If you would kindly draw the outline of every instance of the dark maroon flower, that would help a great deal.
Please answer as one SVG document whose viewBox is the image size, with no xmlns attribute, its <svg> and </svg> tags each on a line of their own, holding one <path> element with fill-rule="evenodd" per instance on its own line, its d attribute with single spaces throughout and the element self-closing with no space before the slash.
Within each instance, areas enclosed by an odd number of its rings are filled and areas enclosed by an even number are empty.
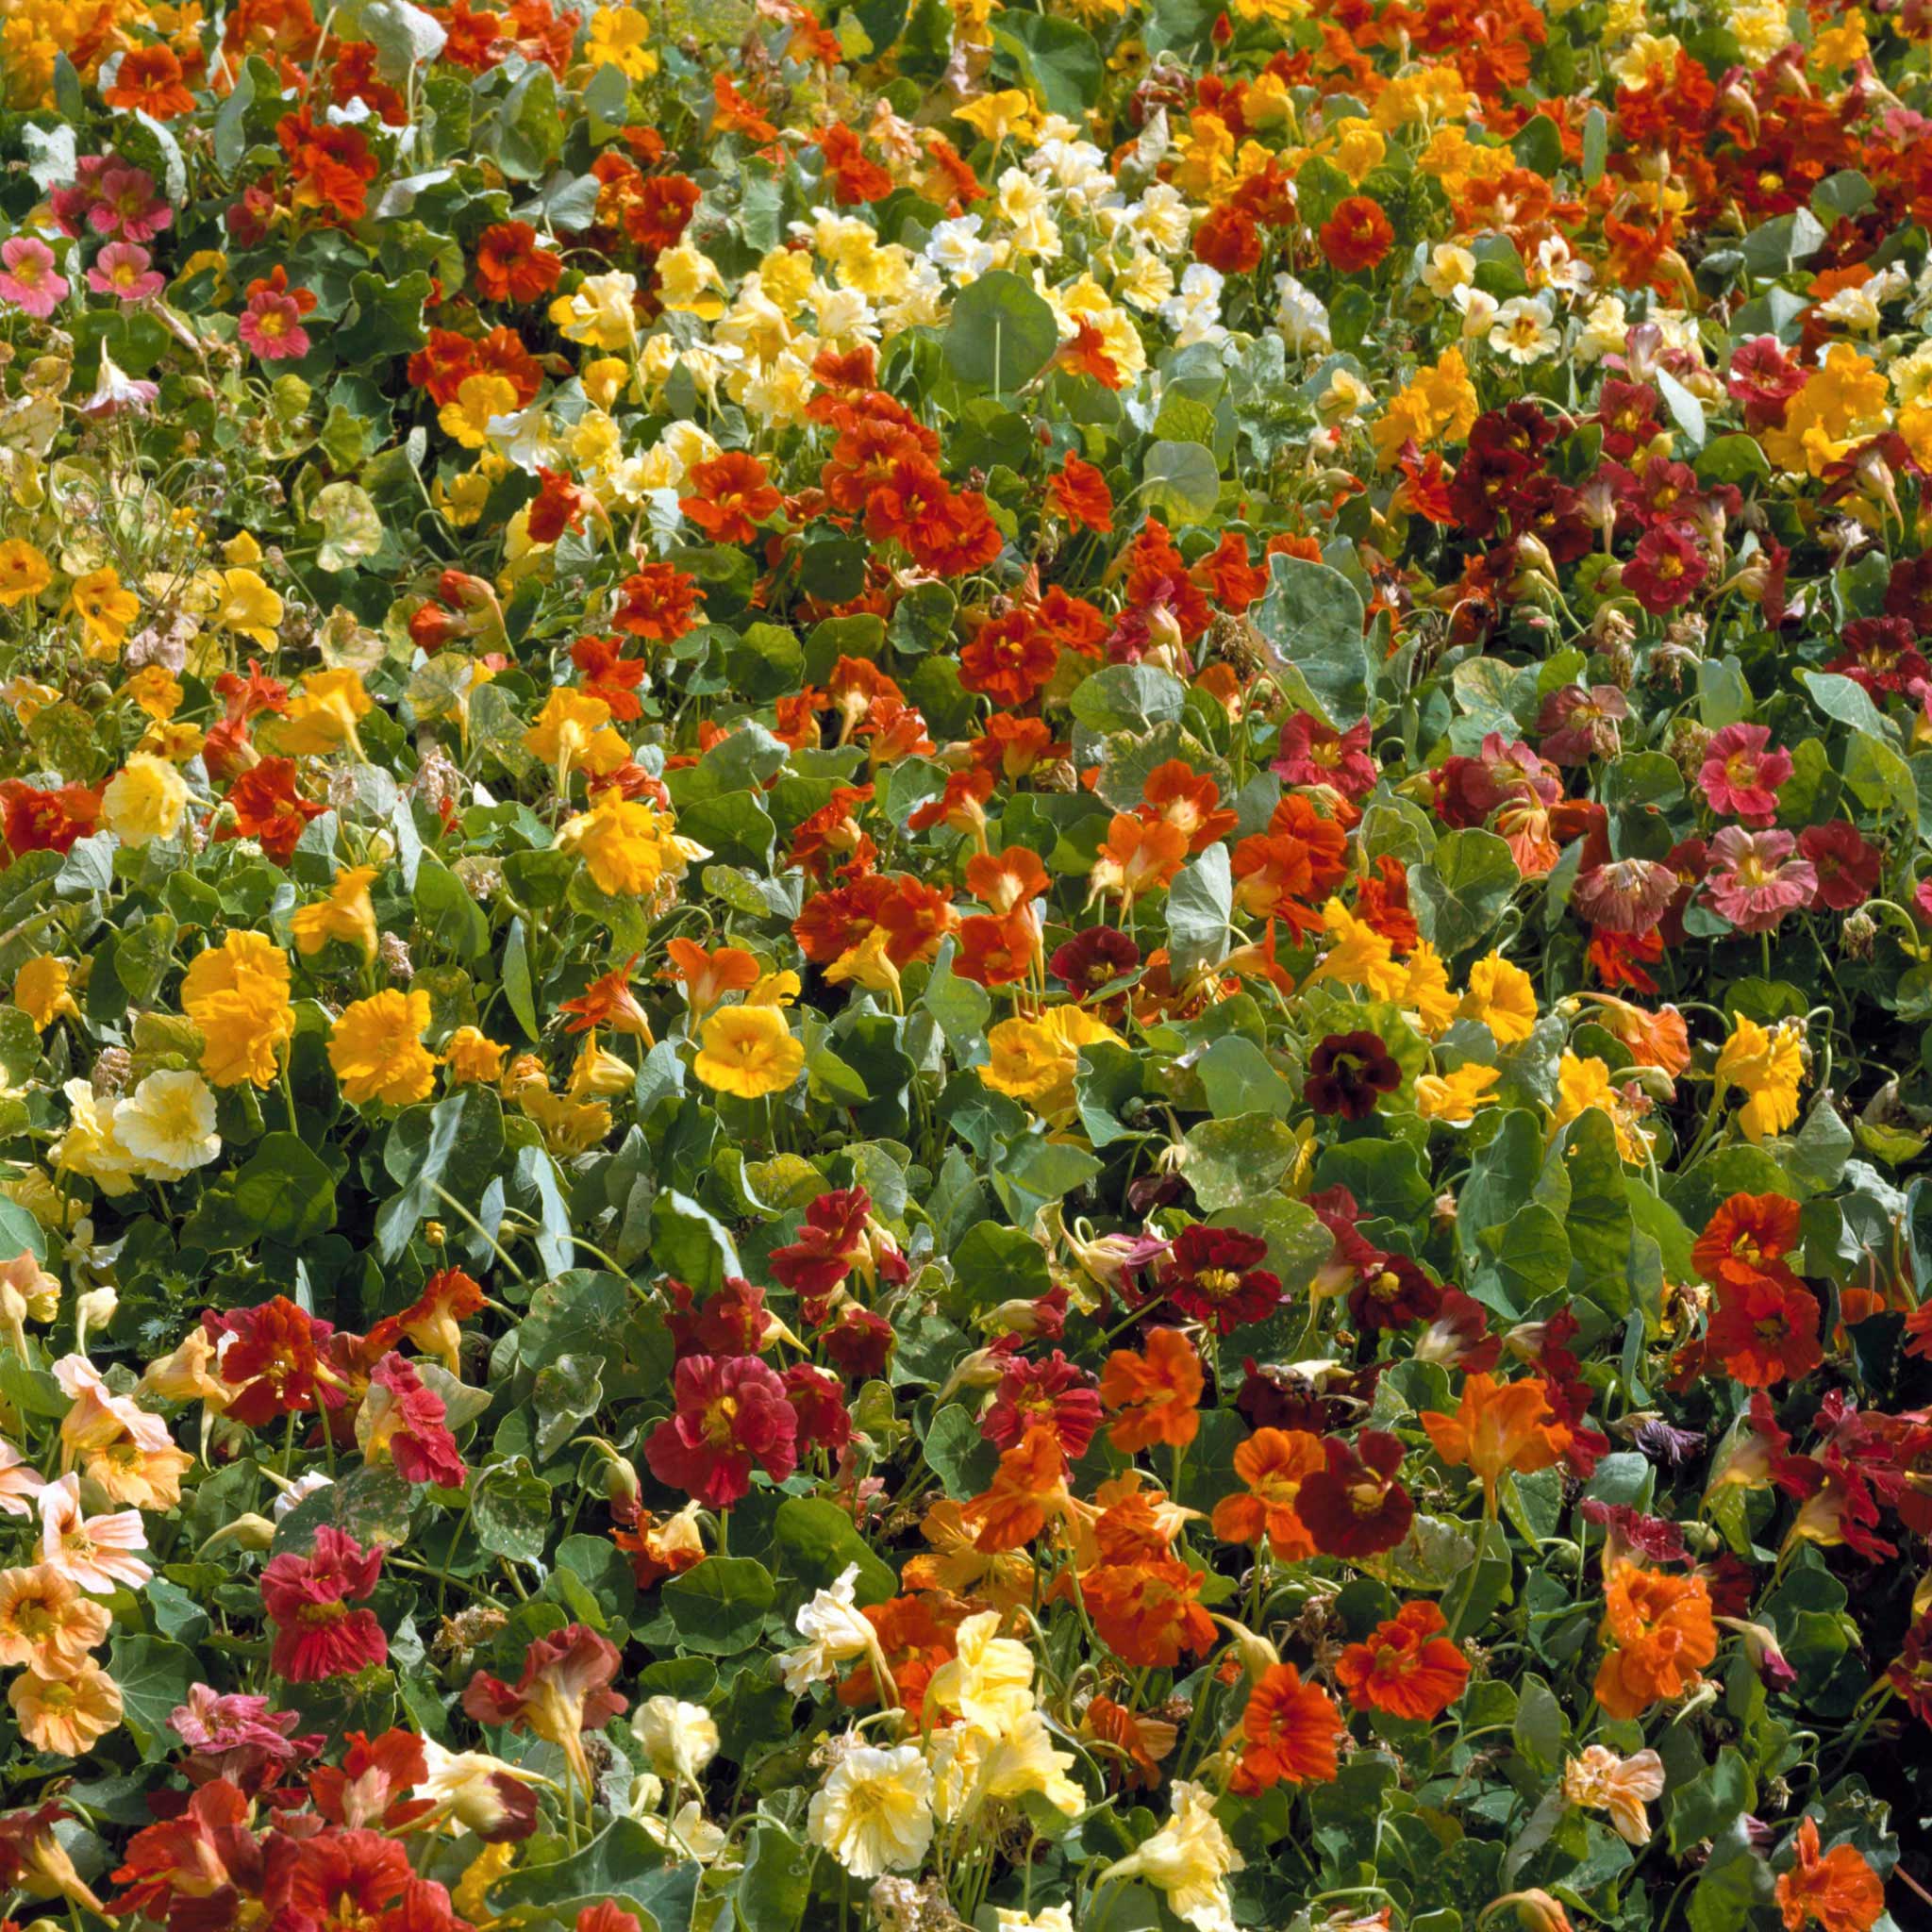
<svg viewBox="0 0 1932 1932">
<path fill-rule="evenodd" d="M 1257 1237 L 1194 1224 L 1181 1232 L 1157 1278 L 1174 1307 L 1226 1337 L 1244 1324 L 1264 1320 L 1282 1299 L 1282 1285 L 1275 1274 L 1255 1265 L 1266 1257 L 1267 1242 Z"/>
<path fill-rule="evenodd" d="M 1365 1030 L 1326 1036 L 1312 1051 L 1303 1097 L 1315 1111 L 1359 1121 L 1374 1111 L 1380 1094 L 1393 1091 L 1400 1086 L 1401 1071 L 1377 1034 Z"/>
<path fill-rule="evenodd" d="M 1357 1557 L 1391 1549 L 1405 1539 L 1414 1516 L 1414 1504 L 1398 1481 L 1404 1452 L 1400 1440 L 1383 1431 L 1362 1430 L 1353 1447 L 1332 1435 L 1324 1441 L 1327 1467 L 1305 1478 L 1295 1498 L 1295 1509 L 1323 1555 Z"/>
<path fill-rule="evenodd" d="M 1913 559 L 1893 563 L 1883 606 L 1886 614 L 1905 619 L 1921 638 L 1932 631 L 1932 550 Z"/>
<path fill-rule="evenodd" d="M 1502 1340 L 1489 1330 L 1489 1311 L 1474 1298 L 1452 1287 L 1442 1291 L 1439 1308 L 1414 1344 L 1414 1358 L 1466 1372 L 1490 1373 L 1500 1359 Z"/>
<path fill-rule="evenodd" d="M 1649 1516 L 1627 1505 L 1607 1503 L 1587 1497 L 1580 1506 L 1585 1519 L 1604 1528 L 1618 1546 L 1636 1552 L 1652 1563 L 1689 1562 L 1690 1558 L 1680 1524 Z"/>
<path fill-rule="evenodd" d="M 1413 1323 L 1433 1320 L 1441 1307 L 1442 1289 L 1418 1264 L 1397 1254 L 1383 1257 L 1378 1268 L 1359 1278 L 1349 1293 L 1349 1307 L 1355 1324 L 1365 1333 L 1406 1326 Z"/>
<path fill-rule="evenodd" d="M 1141 950 L 1131 938 L 1112 927 L 1098 924 L 1084 931 L 1056 949 L 1049 962 L 1050 972 L 1078 998 L 1084 998 L 1135 970 L 1141 964 Z"/>
</svg>

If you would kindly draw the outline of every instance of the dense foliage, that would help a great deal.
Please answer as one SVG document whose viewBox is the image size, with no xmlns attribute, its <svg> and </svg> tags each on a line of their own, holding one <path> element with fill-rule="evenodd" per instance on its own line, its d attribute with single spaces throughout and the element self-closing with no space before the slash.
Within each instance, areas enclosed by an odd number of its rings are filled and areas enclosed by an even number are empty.
<svg viewBox="0 0 1932 1932">
<path fill-rule="evenodd" d="M 866 1924 L 892 1932 L 1869 1932 L 1929 1922 L 1932 1757 L 1932 11 L 1689 0 L 869 0 L 418 7 L 413 0 L 0 0 L 0 1909 L 195 1932 L 774 1932 Z"/>
</svg>

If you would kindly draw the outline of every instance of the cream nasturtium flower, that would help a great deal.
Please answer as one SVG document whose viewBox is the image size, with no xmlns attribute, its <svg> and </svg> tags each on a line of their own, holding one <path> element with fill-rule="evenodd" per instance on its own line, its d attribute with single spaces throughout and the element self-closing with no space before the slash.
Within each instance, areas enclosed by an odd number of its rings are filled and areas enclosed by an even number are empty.
<svg viewBox="0 0 1932 1932">
<path fill-rule="evenodd" d="M 922 1864 L 933 1838 L 933 1776 L 920 1749 L 909 1744 L 882 1749 L 855 1742 L 848 1747 L 820 1790 L 813 1795 L 808 1810 L 808 1833 L 812 1842 L 830 1852 L 851 1875 L 870 1881 L 891 1871 L 912 1871 Z"/>
</svg>

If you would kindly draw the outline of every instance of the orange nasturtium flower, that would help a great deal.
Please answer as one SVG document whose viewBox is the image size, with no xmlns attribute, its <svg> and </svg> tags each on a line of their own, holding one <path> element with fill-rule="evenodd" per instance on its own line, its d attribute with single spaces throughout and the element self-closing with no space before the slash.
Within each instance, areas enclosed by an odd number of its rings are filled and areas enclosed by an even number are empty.
<svg viewBox="0 0 1932 1932">
<path fill-rule="evenodd" d="M 670 941 L 666 949 L 674 976 L 683 983 L 686 998 L 693 1014 L 705 1014 L 730 991 L 748 992 L 757 984 L 761 971 L 758 959 L 748 950 L 733 946 L 723 946 L 709 952 L 690 940 L 680 938 Z"/>
<path fill-rule="evenodd" d="M 1193 1441 L 1199 1426 L 1199 1405 L 1204 1384 L 1199 1356 L 1185 1335 L 1176 1329 L 1159 1328 L 1149 1335 L 1144 1355 L 1124 1349 L 1111 1352 L 1102 1374 L 1099 1390 L 1104 1405 L 1119 1413 L 1108 1433 L 1113 1445 L 1128 1455 L 1160 1442 L 1182 1448 Z"/>
<path fill-rule="evenodd" d="M 1304 1478 L 1327 1466 L 1322 1439 L 1305 1431 L 1262 1427 L 1235 1450 L 1234 1470 L 1247 1491 L 1229 1495 L 1216 1505 L 1211 1519 L 1214 1535 L 1222 1541 L 1257 1545 L 1265 1537 L 1275 1558 L 1292 1563 L 1317 1555 L 1314 1541 L 1295 1511 L 1294 1501 Z"/>
<path fill-rule="evenodd" d="M 1456 1415 L 1424 1411 L 1420 1419 L 1443 1462 L 1470 1467 L 1483 1484 L 1487 1515 L 1496 1515 L 1496 1486 L 1506 1469 L 1526 1474 L 1552 1466 L 1560 1455 L 1561 1444 L 1552 1426 L 1557 1423 L 1540 1382 L 1529 1379 L 1505 1384 L 1481 1372 L 1467 1374 Z"/>
<path fill-rule="evenodd" d="M 1694 1685 L 1702 1669 L 1714 1659 L 1718 1642 L 1707 1589 L 1702 1579 L 1651 1571 L 1624 1561 L 1613 1566 L 1605 1583 L 1606 1613 L 1600 1633 L 1607 1649 L 1592 1688 L 1606 1713 L 1617 1719 L 1636 1719 L 1658 1702 L 1678 1697 Z"/>
<path fill-rule="evenodd" d="M 1336 1663 L 1336 1678 L 1354 1705 L 1409 1719 L 1431 1721 L 1461 1697 L 1472 1670 L 1460 1647 L 1447 1636 L 1444 1615 L 1435 1602 L 1418 1601 L 1405 1605 L 1395 1617 L 1379 1624 L 1365 1641 L 1348 1645 Z"/>
<path fill-rule="evenodd" d="M 1146 891 L 1167 885 L 1186 860 L 1189 847 L 1188 831 L 1164 820 L 1151 824 L 1132 814 L 1119 813 L 1113 816 L 1107 840 L 1100 845 L 1091 875 L 1090 901 L 1109 894 L 1116 894 L 1128 905 Z"/>
<path fill-rule="evenodd" d="M 1797 1835 L 1795 1863 L 1776 1880 L 1775 1896 L 1787 1932 L 1804 1932 L 1815 1924 L 1826 1932 L 1868 1932 L 1884 1910 L 1883 1885 L 1870 1864 L 1854 1846 L 1842 1843 L 1821 1855 L 1817 1822 L 1807 1816 L 1801 1822 Z"/>
<path fill-rule="evenodd" d="M 1049 1522 L 1065 1514 L 1070 1497 L 1065 1481 L 1065 1460 L 1057 1433 L 1049 1428 L 1029 1428 L 1019 1443 L 1002 1455 L 990 1490 L 965 1506 L 965 1518 L 975 1530 L 975 1546 L 981 1553 L 995 1553 L 1021 1548 L 1037 1537 Z"/>
</svg>

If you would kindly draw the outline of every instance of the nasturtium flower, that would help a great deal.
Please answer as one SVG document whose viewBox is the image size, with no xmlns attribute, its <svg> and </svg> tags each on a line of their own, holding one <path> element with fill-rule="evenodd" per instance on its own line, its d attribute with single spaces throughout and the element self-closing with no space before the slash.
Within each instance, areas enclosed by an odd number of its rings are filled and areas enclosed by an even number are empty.
<svg viewBox="0 0 1932 1932">
<path fill-rule="evenodd" d="M 1394 1617 L 1379 1623 L 1364 1641 L 1347 1646 L 1336 1665 L 1336 1678 L 1353 1705 L 1412 1720 L 1433 1721 L 1459 1698 L 1471 1676 L 1471 1667 L 1460 1647 L 1447 1636 L 1443 1612 L 1434 1601 L 1419 1600 L 1403 1606 Z"/>
<path fill-rule="evenodd" d="M 91 1658 L 85 1658 L 69 1674 L 47 1677 L 30 1664 L 8 1686 L 8 1697 L 24 1740 L 35 1750 L 69 1758 L 82 1757 L 102 1738 L 121 1724 L 124 1712 L 123 1692 L 114 1678 Z"/>
<path fill-rule="evenodd" d="M 80 1013 L 72 994 L 73 974 L 67 960 L 46 955 L 36 955 L 23 963 L 15 974 L 11 991 L 12 1004 L 31 1019 L 37 1031 L 43 1032 L 58 1018 L 78 1019 Z"/>
<path fill-rule="evenodd" d="M 1805 1075 L 1804 1029 L 1801 1024 L 1788 1019 L 1769 1027 L 1740 1014 L 1734 1018 L 1733 1029 L 1718 1055 L 1714 1075 L 1724 1090 L 1742 1091 L 1747 1097 L 1736 1119 L 1747 1141 L 1755 1143 L 1789 1128 L 1797 1120 L 1799 1092 Z"/>
<path fill-rule="evenodd" d="M 1863 1854 L 1851 1844 L 1840 1843 L 1823 1853 L 1817 1820 L 1807 1815 L 1799 1822 L 1791 1865 L 1775 1880 L 1774 1894 L 1786 1932 L 1807 1932 L 1815 1925 L 1824 1932 L 1869 1932 L 1885 1910 L 1884 1885 Z"/>
<path fill-rule="evenodd" d="M 1105 1041 L 1121 1045 L 1120 1036 L 1100 1020 L 1078 1007 L 1055 1005 L 1035 1018 L 1014 1018 L 999 1022 L 987 1034 L 991 1059 L 977 1071 L 984 1086 L 1027 1105 L 1041 1118 L 1049 1121 L 1072 1112 L 1075 1103 L 1074 1083 L 1080 1049 Z"/>
<path fill-rule="evenodd" d="M 703 855 L 703 849 L 677 836 L 671 816 L 649 805 L 628 799 L 613 786 L 594 793 L 588 810 L 570 819 L 558 836 L 558 849 L 580 854 L 598 890 L 616 897 L 641 897 L 651 892 L 664 876 L 679 877 L 691 858 Z"/>
<path fill-rule="evenodd" d="M 425 991 L 387 990 L 349 1005 L 335 1022 L 328 1043 L 328 1056 L 344 1097 L 356 1105 L 375 1101 L 403 1107 L 425 1098 L 433 1088 L 436 1061 L 421 1041 L 431 1022 L 431 1003 Z"/>
<path fill-rule="evenodd" d="M 81 621 L 85 652 L 91 658 L 108 662 L 120 656 L 128 632 L 141 611 L 139 596 L 124 587 L 113 566 L 108 565 L 76 577 L 70 588 L 68 604 Z"/>
<path fill-rule="evenodd" d="M 263 935 L 230 929 L 219 947 L 208 947 L 191 961 L 179 993 L 182 1010 L 203 1034 L 201 1071 L 215 1088 L 233 1087 L 246 1081 L 266 1089 L 276 1080 L 279 1050 L 293 1037 L 294 1018 L 290 1002 L 291 974 L 286 953 Z"/>
<path fill-rule="evenodd" d="M 1501 1383 L 1483 1372 L 1465 1375 L 1457 1409 L 1453 1416 L 1428 1409 L 1419 1418 L 1439 1456 L 1447 1464 L 1468 1467 L 1483 1485 L 1486 1514 L 1495 1515 L 1499 1480 L 1506 1472 L 1528 1474 L 1553 1466 L 1560 1456 L 1567 1431 L 1559 1431 L 1541 1382 L 1536 1378 Z"/>
<path fill-rule="evenodd" d="M 629 761 L 629 747 L 610 724 L 611 708 L 601 698 L 561 686 L 552 691 L 535 723 L 524 733 L 524 748 L 561 774 L 579 769 L 595 777 L 606 777 Z"/>
<path fill-rule="evenodd" d="M 1171 1909 L 1199 1932 L 1233 1932 L 1234 1921 L 1226 1883 L 1229 1874 L 1245 1869 L 1243 1858 L 1214 1814 L 1214 1792 L 1205 1785 L 1178 1779 L 1173 1789 L 1170 1822 L 1145 1840 L 1130 1855 L 1106 1867 L 1099 1883 L 1137 1877 L 1163 1893 Z M 1333 1740 L 1328 1744 L 1331 1777 Z"/>
<path fill-rule="evenodd" d="M 356 724 L 374 708 L 374 701 L 364 689 L 359 673 L 350 667 L 312 672 L 291 698 L 275 727 L 275 745 L 280 751 L 297 756 L 325 756 L 345 745 L 356 751 L 359 748 Z"/>
<path fill-rule="evenodd" d="M 1147 1337 L 1144 1352 L 1124 1349 L 1111 1352 L 1100 1377 L 1101 1401 L 1117 1416 L 1109 1430 L 1109 1441 L 1126 1455 L 1159 1443 L 1182 1448 L 1193 1441 L 1200 1424 L 1199 1402 L 1206 1384 L 1198 1353 L 1180 1329 L 1157 1327 Z"/>
<path fill-rule="evenodd" d="M 708 1087 L 748 1100 L 790 1091 L 805 1065 L 805 1049 L 776 1007 L 741 1005 L 716 1009 L 704 1023 L 701 1048 L 694 1062 L 694 1073 Z"/>
<path fill-rule="evenodd" d="M 808 1806 L 807 1830 L 811 1842 L 824 1849 L 852 1875 L 869 1881 L 892 1871 L 914 1871 L 924 1859 L 934 1836 L 934 1778 L 922 1751 L 915 1745 L 882 1747 L 858 1742 L 856 1735 L 840 1743 L 837 1763 Z"/>
<path fill-rule="evenodd" d="M 189 804 L 188 786 L 173 764 L 144 753 L 133 752 L 102 794 L 102 821 L 124 845 L 139 849 L 157 840 L 171 840 L 180 828 Z"/>
<path fill-rule="evenodd" d="M 1645 1807 L 1663 1795 L 1666 1780 L 1662 1760 L 1655 1750 L 1643 1749 L 1625 1758 L 1601 1744 L 1591 1744 L 1565 1762 L 1561 1789 L 1565 1802 L 1580 1808 L 1606 1811 L 1618 1834 L 1633 1846 L 1641 1847 L 1648 1843 L 1653 1832 Z"/>
<path fill-rule="evenodd" d="M 284 615 L 283 600 L 254 569 L 240 567 L 225 569 L 212 576 L 208 586 L 211 602 L 208 614 L 210 624 L 238 633 L 268 651 L 277 643 L 277 628 Z"/>
<path fill-rule="evenodd" d="M 364 865 L 339 870 L 325 898 L 297 910 L 291 918 L 291 933 L 303 956 L 313 957 L 332 939 L 356 946 L 367 960 L 375 958 L 377 943 L 377 926 L 369 889 L 377 876 L 376 868 Z"/>
<path fill-rule="evenodd" d="M 797 1462 L 797 1420 L 779 1375 L 755 1356 L 723 1357 L 693 1355 L 679 1360 L 674 1374 L 675 1413 L 646 1438 L 644 1455 L 654 1475 L 661 1482 L 693 1495 L 714 1509 L 729 1508 L 748 1493 L 754 1467 L 779 1482 L 791 1474 Z"/>
<path fill-rule="evenodd" d="M 1717 1640 L 1707 1586 L 1699 1576 L 1679 1576 L 1623 1560 L 1612 1565 L 1604 1584 L 1605 1613 L 1599 1635 L 1606 1649 L 1592 1688 L 1607 1714 L 1624 1720 L 1641 1717 L 1656 1704 L 1683 1696 L 1716 1656 Z"/>
<path fill-rule="evenodd" d="M 0 608 L 14 608 L 25 600 L 35 597 L 51 586 L 54 579 L 51 566 L 43 552 L 25 539 L 12 538 L 0 541 Z"/>
<path fill-rule="evenodd" d="M 216 1107 L 212 1091 L 197 1072 L 161 1071 L 150 1074 L 115 1108 L 115 1135 L 143 1176 L 165 1181 L 178 1180 L 219 1157 L 222 1143 L 216 1129 Z"/>
</svg>

